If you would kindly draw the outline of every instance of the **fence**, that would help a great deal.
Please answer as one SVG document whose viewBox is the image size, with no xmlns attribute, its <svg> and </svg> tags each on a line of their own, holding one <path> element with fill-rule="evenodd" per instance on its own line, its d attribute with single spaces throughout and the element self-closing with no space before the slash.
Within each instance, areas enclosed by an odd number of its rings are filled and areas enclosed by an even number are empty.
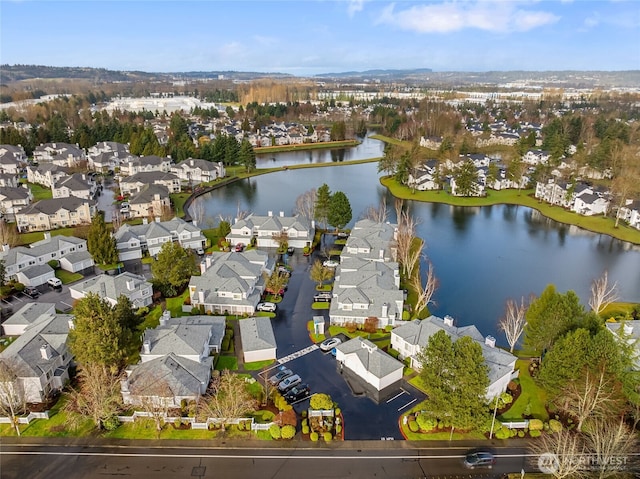
<svg viewBox="0 0 640 479">
<path fill-rule="evenodd" d="M 29 424 L 32 420 L 39 419 L 49 419 L 49 411 L 43 412 L 30 412 L 27 416 L 23 417 L 18 417 L 18 424 Z M 12 424 L 12 420 L 8 417 L 0 417 L 0 424 Z"/>
<path fill-rule="evenodd" d="M 520 421 L 502 422 L 501 421 L 501 425 L 506 428 L 513 429 L 525 429 L 529 427 L 529 420 L 524 420 Z"/>
<path fill-rule="evenodd" d="M 195 418 L 191 417 L 174 417 L 162 415 L 164 423 L 172 423 L 178 421 L 184 424 L 191 424 L 191 428 L 194 429 L 207 430 L 211 424 L 220 426 L 225 425 L 244 423 L 250 422 L 250 428 L 252 431 L 263 430 L 268 430 L 274 423 L 272 422 L 264 424 L 256 423 L 254 418 L 207 418 L 205 422 L 197 422 Z M 136 411 L 132 415 L 122 416 L 117 416 L 119 421 L 125 423 L 132 423 L 138 418 L 151 418 L 155 416 L 152 412 Z"/>
</svg>

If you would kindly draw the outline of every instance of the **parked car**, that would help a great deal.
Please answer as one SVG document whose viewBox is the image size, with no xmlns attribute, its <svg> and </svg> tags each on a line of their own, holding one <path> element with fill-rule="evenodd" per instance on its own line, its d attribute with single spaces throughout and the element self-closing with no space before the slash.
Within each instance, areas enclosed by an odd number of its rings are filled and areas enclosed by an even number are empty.
<svg viewBox="0 0 640 479">
<path fill-rule="evenodd" d="M 196 248 L 195 252 L 196 252 L 197 255 L 202 256 L 206 253 L 205 252 L 204 249 L 200 247 L 201 248 Z"/>
<path fill-rule="evenodd" d="M 128 202 L 124 202 L 120 204 L 120 212 L 129 212 L 130 210 L 130 205 Z"/>
<path fill-rule="evenodd" d="M 284 398 L 291 403 L 296 402 L 300 400 L 309 396 L 310 394 L 310 388 L 308 384 L 299 384 L 298 386 L 294 386 L 288 391 L 284 394 Z"/>
<path fill-rule="evenodd" d="M 349 237 L 349 233 L 344 232 L 341 232 L 337 233 L 337 238 L 340 239 L 345 239 Z"/>
<path fill-rule="evenodd" d="M 339 264 L 337 261 L 333 260 L 325 260 L 322 265 L 325 267 L 330 268 L 336 268 L 340 265 Z"/>
<path fill-rule="evenodd" d="M 332 293 L 326 292 L 322 292 L 314 295 L 314 302 L 330 302 L 332 299 Z"/>
<path fill-rule="evenodd" d="M 288 247 L 287 250 L 287 254 L 289 255 L 293 255 L 295 251 L 295 248 L 293 247 Z"/>
<path fill-rule="evenodd" d="M 485 449 L 475 449 L 467 452 L 465 456 L 464 462 L 464 466 L 470 469 L 473 469 L 477 467 L 481 467 L 492 468 L 495 463 L 496 463 L 496 459 L 492 452 Z"/>
<path fill-rule="evenodd" d="M 339 345 L 343 341 L 339 338 L 337 337 L 333 337 L 328 339 L 327 339 L 320 344 L 320 349 L 325 352 L 331 351 L 331 350 Z"/>
<path fill-rule="evenodd" d="M 24 290 L 23 293 L 32 299 L 37 297 L 41 294 L 37 288 L 31 286 L 27 286 Z"/>
<path fill-rule="evenodd" d="M 284 266 L 279 266 L 277 270 L 279 274 L 282 274 L 286 276 L 290 276 L 291 275 L 291 271 L 287 268 Z"/>
<path fill-rule="evenodd" d="M 62 287 L 62 281 L 58 278 L 49 278 L 47 281 L 47 285 L 52 288 L 55 289 L 61 289 Z"/>
<path fill-rule="evenodd" d="M 243 243 L 237 243 L 234 248 L 235 252 L 242 252 L 244 250 L 245 246 Z"/>
<path fill-rule="evenodd" d="M 280 382 L 278 386 L 279 391 L 284 392 L 301 383 L 302 381 L 301 377 L 296 374 L 289 376 Z"/>
<path fill-rule="evenodd" d="M 282 369 L 272 376 L 268 378 L 269 383 L 275 386 L 276 385 L 280 383 L 281 381 L 290 376 L 294 374 L 293 373 L 290 369 Z"/>
<path fill-rule="evenodd" d="M 275 303 L 269 302 L 262 302 L 264 303 L 259 303 L 256 308 L 257 311 L 271 312 L 275 312 L 277 307 Z"/>
</svg>

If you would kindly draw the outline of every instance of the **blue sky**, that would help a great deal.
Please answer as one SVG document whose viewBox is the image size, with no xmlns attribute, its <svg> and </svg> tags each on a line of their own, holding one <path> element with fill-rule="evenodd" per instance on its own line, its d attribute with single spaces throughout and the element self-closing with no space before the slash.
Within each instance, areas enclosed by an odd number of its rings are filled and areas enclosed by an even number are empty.
<svg viewBox="0 0 640 479">
<path fill-rule="evenodd" d="M 437 71 L 537 70 L 619 70 L 640 69 L 640 0 L 458 0 L 442 1 L 384 0 L 194 1 L 61 1 L 0 0 L 0 63 L 103 67 L 108 69 L 162 72 L 231 70 L 287 73 L 298 75 L 373 69 L 430 68 Z"/>
</svg>

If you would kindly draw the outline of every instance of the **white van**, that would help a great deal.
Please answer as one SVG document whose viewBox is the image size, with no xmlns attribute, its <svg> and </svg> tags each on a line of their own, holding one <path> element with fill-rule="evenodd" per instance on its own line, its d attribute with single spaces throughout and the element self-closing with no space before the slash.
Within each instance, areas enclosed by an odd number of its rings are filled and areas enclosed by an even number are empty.
<svg viewBox="0 0 640 479">
<path fill-rule="evenodd" d="M 53 277 L 55 278 L 49 278 L 47 281 L 48 286 L 52 288 L 58 289 L 62 287 L 62 281 L 58 278 L 57 278 Z"/>
</svg>

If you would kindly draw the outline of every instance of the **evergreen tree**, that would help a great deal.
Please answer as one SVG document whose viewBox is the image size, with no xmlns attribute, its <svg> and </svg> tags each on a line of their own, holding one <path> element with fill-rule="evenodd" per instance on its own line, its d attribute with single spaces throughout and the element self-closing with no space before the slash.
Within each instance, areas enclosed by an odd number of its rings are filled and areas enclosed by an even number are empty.
<svg viewBox="0 0 640 479">
<path fill-rule="evenodd" d="M 245 167 L 247 172 L 252 171 L 256 166 L 256 159 L 255 152 L 252 145 L 247 139 L 243 139 L 238 156 L 239 163 Z"/>
<path fill-rule="evenodd" d="M 478 176 L 476 168 L 471 160 L 466 160 L 462 166 L 455 171 L 454 176 L 456 187 L 456 196 L 474 196 L 478 189 Z"/>
<path fill-rule="evenodd" d="M 324 184 L 318 188 L 317 192 L 315 208 L 315 218 L 319 223 L 323 224 L 324 228 L 326 229 L 328 218 L 332 195 L 328 185 Z"/>
<path fill-rule="evenodd" d="M 118 255 L 116 241 L 104 221 L 104 216 L 102 212 L 98 212 L 92 219 L 92 222 L 88 232 L 87 245 L 88 250 L 97 264 L 112 264 L 118 262 Z"/>
<path fill-rule="evenodd" d="M 346 195 L 342 192 L 338 191 L 331 196 L 327 218 L 328 223 L 334 226 L 336 229 L 341 229 L 352 220 L 352 209 L 349 201 Z"/>
<path fill-rule="evenodd" d="M 157 256 L 157 260 L 152 263 L 152 272 L 155 286 L 160 290 L 165 297 L 169 297 L 174 296 L 182 291 L 189 281 L 192 275 L 196 274 L 197 270 L 194 257 L 190 251 L 186 250 L 177 242 L 167 242 L 163 244 L 161 249 Z"/>
<path fill-rule="evenodd" d="M 124 295 L 120 295 L 113 309 L 115 318 L 122 327 L 124 329 L 134 332 L 139 324 L 140 324 L 144 318 L 142 316 L 138 316 L 135 312 L 132 304 L 129 298 Z"/>
</svg>

